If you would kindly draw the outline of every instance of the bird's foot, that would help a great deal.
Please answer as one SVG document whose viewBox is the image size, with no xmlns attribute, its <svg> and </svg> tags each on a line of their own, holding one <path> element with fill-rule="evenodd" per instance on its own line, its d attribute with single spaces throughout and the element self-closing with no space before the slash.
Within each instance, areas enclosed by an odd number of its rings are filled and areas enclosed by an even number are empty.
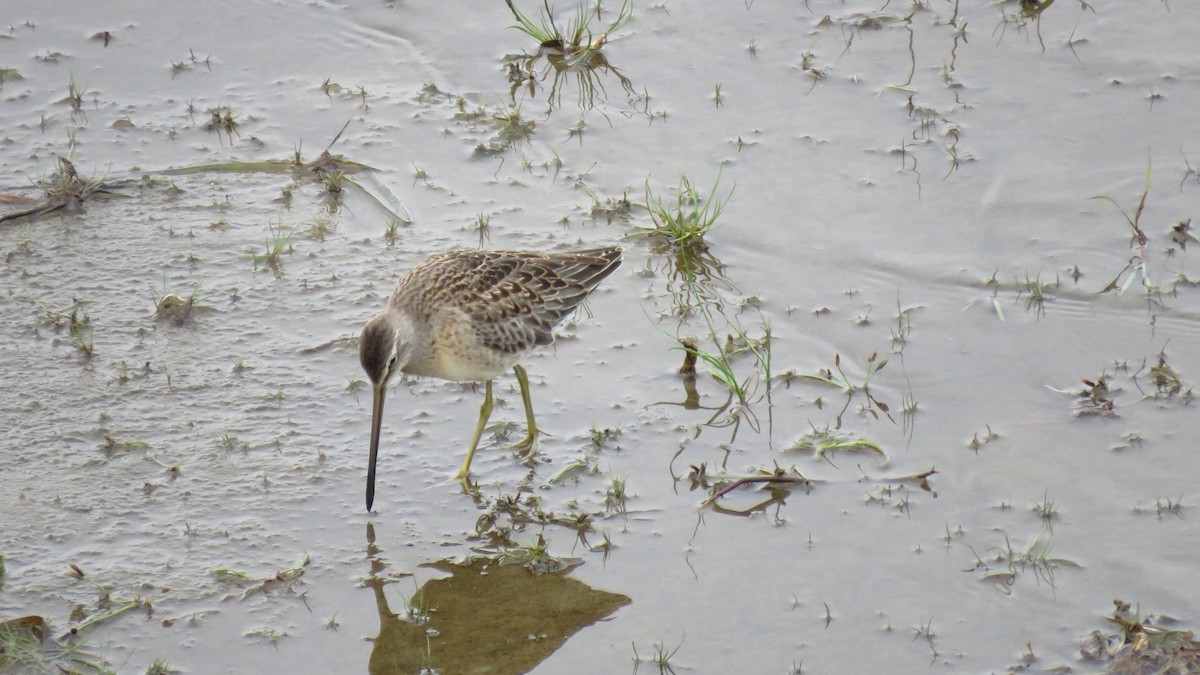
<svg viewBox="0 0 1200 675">
<path fill-rule="evenodd" d="M 464 472 L 461 470 L 445 479 L 421 489 L 428 490 L 456 483 L 463 487 L 464 491 L 469 491 L 473 488 L 477 487 L 478 484 L 472 481 L 469 472 Z"/>
<path fill-rule="evenodd" d="M 463 474 L 458 472 L 451 480 L 457 481 L 464 493 L 470 495 L 478 493 L 479 486 L 477 482 L 472 481 L 469 473 Z"/>
<path fill-rule="evenodd" d="M 538 435 L 544 435 L 548 436 L 551 435 L 535 427 L 530 429 L 523 440 L 506 446 L 508 450 L 520 451 L 522 456 L 522 461 L 526 463 L 530 462 L 537 453 L 538 449 Z"/>
</svg>

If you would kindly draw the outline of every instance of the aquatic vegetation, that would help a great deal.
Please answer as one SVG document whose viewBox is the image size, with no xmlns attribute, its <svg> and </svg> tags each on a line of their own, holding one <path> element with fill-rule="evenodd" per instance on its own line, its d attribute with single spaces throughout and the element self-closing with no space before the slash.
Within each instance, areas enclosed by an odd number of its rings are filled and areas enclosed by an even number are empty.
<svg viewBox="0 0 1200 675">
<path fill-rule="evenodd" d="M 1114 612 L 1107 619 L 1104 630 L 1093 630 L 1080 647 L 1081 654 L 1086 662 L 1105 663 L 1105 673 L 1177 673 L 1200 672 L 1200 641 L 1195 640 L 1194 631 L 1173 627 L 1178 621 L 1172 617 L 1143 614 L 1141 608 L 1119 599 L 1114 599 Z M 1114 625 L 1120 630 L 1116 633 L 1108 633 Z"/>
<path fill-rule="evenodd" d="M 490 224 L 491 216 L 483 213 L 479 213 L 476 219 L 473 228 L 476 232 L 478 237 L 478 246 L 482 249 L 486 243 L 490 243 L 491 239 L 491 235 Z"/>
<path fill-rule="evenodd" d="M 491 115 L 491 120 L 497 125 L 496 140 L 496 147 L 510 148 L 519 145 L 527 140 L 532 134 L 536 126 L 535 122 L 524 118 L 520 106 L 501 104 L 500 108 Z"/>
<path fill-rule="evenodd" d="M 473 126 L 490 124 L 494 129 L 493 135 L 485 142 L 478 144 L 474 151 L 474 157 L 484 157 L 500 155 L 511 149 L 522 145 L 531 137 L 536 128 L 537 124 L 534 120 L 525 118 L 520 105 L 516 104 L 509 105 L 501 103 L 496 110 L 492 111 L 481 105 L 469 112 L 465 107 L 465 100 L 459 98 L 459 111 L 454 117 Z"/>
<path fill-rule="evenodd" d="M 650 655 L 646 660 L 653 664 L 658 669 L 659 675 L 672 675 L 676 672 L 674 668 L 671 664 L 671 660 L 676 655 L 683 645 L 683 639 L 681 638 L 680 642 L 672 648 L 668 648 L 663 640 L 654 641 L 651 646 L 652 651 Z M 633 653 L 633 659 L 636 672 L 636 664 L 643 662 L 643 659 L 639 656 L 636 643 L 632 643 Z"/>
<path fill-rule="evenodd" d="M 70 104 L 72 111 L 72 116 L 79 115 L 83 115 L 83 98 L 87 91 L 86 86 L 82 87 L 78 86 L 75 81 L 73 75 L 71 75 L 68 88 L 68 96 L 64 101 Z"/>
<path fill-rule="evenodd" d="M 346 179 L 345 173 L 340 170 L 333 170 L 320 173 L 320 178 L 327 192 L 333 194 L 338 194 L 343 191 Z"/>
<path fill-rule="evenodd" d="M 205 125 L 205 129 L 211 133 L 216 132 L 220 138 L 221 133 L 225 134 L 231 146 L 233 142 L 233 135 L 236 134 L 240 137 L 238 130 L 240 124 L 237 120 L 240 115 L 235 114 L 230 106 L 226 105 L 220 105 L 209 110 L 210 117 Z"/>
<path fill-rule="evenodd" d="M 578 63 L 602 48 L 610 34 L 626 24 L 632 17 L 632 0 L 624 0 L 615 19 L 598 36 L 594 36 L 591 22 L 599 20 L 601 7 L 598 1 L 590 5 L 584 1 L 579 2 L 574 18 L 569 23 L 561 25 L 556 20 L 548 0 L 543 0 L 539 21 L 535 22 L 517 8 L 512 0 L 504 0 L 518 23 L 509 26 L 524 32 L 535 40 L 540 47 L 548 47 L 560 50 L 568 66 Z"/>
<path fill-rule="evenodd" d="M 589 214 L 594 220 L 603 217 L 610 223 L 616 218 L 624 218 L 632 213 L 633 205 L 630 201 L 627 192 L 620 197 L 608 197 L 602 198 L 581 181 L 576 184 L 591 198 L 593 203 Z"/>
<path fill-rule="evenodd" d="M 597 450 L 601 449 L 609 442 L 619 438 L 622 432 L 620 427 L 602 429 L 593 425 L 589 432 L 589 441 L 592 448 Z"/>
<path fill-rule="evenodd" d="M 15 68 L 0 66 L 0 90 L 2 90 L 3 86 L 6 81 L 19 81 L 24 79 L 20 72 Z"/>
<path fill-rule="evenodd" d="M 399 227 L 402 223 L 402 221 L 393 217 L 386 222 L 384 235 L 385 241 L 389 246 L 394 245 L 398 237 L 398 231 Z"/>
<path fill-rule="evenodd" d="M 1000 435 L 992 430 L 990 425 L 985 425 L 986 431 L 981 440 L 979 432 L 976 432 L 968 443 L 968 446 L 978 454 L 979 448 L 983 446 L 999 439 Z"/>
<path fill-rule="evenodd" d="M 229 568 L 218 568 L 213 570 L 212 574 L 219 578 L 230 582 L 246 589 L 242 596 L 243 600 L 257 593 L 269 596 L 278 592 L 294 592 L 295 587 L 303 583 L 302 578 L 305 573 L 305 569 L 311 562 L 311 557 L 308 553 L 304 553 L 297 564 L 291 568 L 280 570 L 271 575 L 255 575 L 242 571 Z"/>
<path fill-rule="evenodd" d="M 998 271 L 994 271 L 990 277 L 984 281 L 984 287 L 990 290 L 990 294 L 986 292 L 980 294 L 965 305 L 962 311 L 965 311 L 978 303 L 984 303 L 991 307 L 1001 322 L 1005 320 L 1003 309 L 998 298 L 999 291 L 1001 290 L 1001 284 L 997 278 Z"/>
<path fill-rule="evenodd" d="M 176 671 L 170 667 L 168 660 L 164 657 L 159 657 L 152 662 L 147 668 L 145 675 L 170 675 Z"/>
<path fill-rule="evenodd" d="M 535 54 L 509 58 L 508 77 L 510 84 L 510 98 L 515 101 L 519 89 L 526 85 L 532 97 L 539 83 L 552 71 L 554 75 L 548 96 L 550 110 L 560 105 L 563 81 L 570 76 L 574 77 L 578 92 L 578 108 L 589 111 L 606 98 L 603 76 L 613 74 L 631 100 L 637 99 L 631 81 L 609 62 L 602 50 L 610 35 L 632 19 L 632 0 L 624 0 L 615 18 L 599 36 L 595 36 L 591 24 L 599 20 L 602 5 L 598 1 L 591 4 L 581 0 L 571 21 L 560 25 L 548 0 L 544 0 L 539 19 L 536 23 L 517 8 L 511 0 L 505 0 L 518 23 L 511 26 L 527 34 L 539 44 Z M 542 72 L 538 73 L 539 64 L 544 59 L 547 65 Z"/>
<path fill-rule="evenodd" d="M 827 427 L 818 428 L 810 424 L 811 430 L 802 436 L 785 449 L 786 452 L 797 452 L 810 453 L 815 457 L 831 463 L 830 454 L 837 452 L 859 452 L 866 451 L 878 454 L 881 459 L 880 467 L 887 466 L 889 460 L 886 451 L 875 442 L 846 433 L 834 433 Z"/>
<path fill-rule="evenodd" d="M 194 50 L 189 49 L 189 55 L 185 58 L 177 60 L 172 60 L 169 67 L 172 81 L 181 74 L 192 69 L 194 66 L 203 65 L 210 73 L 212 70 L 212 64 L 211 55 L 201 59 L 195 54 Z"/>
<path fill-rule="evenodd" d="M 1133 512 L 1139 514 L 1153 513 L 1160 521 L 1164 515 L 1173 515 L 1178 518 L 1183 518 L 1183 495 L 1173 498 L 1156 498 L 1153 504 L 1148 507 L 1138 505 L 1133 507 Z"/>
<path fill-rule="evenodd" d="M 716 227 L 718 219 L 724 211 L 733 190 L 722 199 L 715 197 L 720 181 L 719 175 L 706 199 L 687 177 L 683 175 L 673 200 L 656 196 L 651 190 L 648 181 L 645 186 L 645 205 L 653 223 L 649 225 L 639 225 L 642 231 L 634 236 L 659 236 L 679 247 L 699 246 L 710 231 Z"/>
<path fill-rule="evenodd" d="M 1110 195 L 1097 195 L 1089 199 L 1108 202 L 1120 213 L 1130 231 L 1129 247 L 1135 252 L 1118 274 L 1098 293 L 1107 293 L 1116 291 L 1118 295 L 1124 294 L 1135 281 L 1139 280 L 1152 321 L 1155 314 L 1163 309 L 1167 298 L 1173 297 L 1178 286 L 1196 284 L 1181 271 L 1176 272 L 1174 278 L 1168 284 L 1151 273 L 1151 243 L 1152 239 L 1142 222 L 1151 188 L 1152 167 L 1148 162 L 1143 189 L 1132 212 L 1128 212 Z M 1189 218 L 1179 220 L 1170 230 L 1168 236 L 1172 245 L 1164 249 L 1165 259 L 1174 257 L 1177 245 L 1180 251 L 1186 251 L 1187 243 L 1197 238 L 1191 231 Z"/>
<path fill-rule="evenodd" d="M 415 186 L 417 181 L 420 181 L 426 185 L 429 185 L 429 175 L 425 169 L 417 166 L 414 161 L 412 164 L 414 171 L 414 180 L 413 185 Z"/>
<path fill-rule="evenodd" d="M 1026 298 L 1025 303 L 1025 307 L 1026 311 L 1034 310 L 1036 317 L 1041 318 L 1045 313 L 1044 305 L 1049 300 L 1054 298 L 1048 294 L 1048 285 L 1042 281 L 1040 273 L 1036 277 L 1031 278 L 1027 275 L 1022 289 L 1019 291 L 1019 295 L 1024 294 Z M 1057 288 L 1060 284 L 1056 274 L 1055 287 Z"/>
<path fill-rule="evenodd" d="M 94 650 L 85 641 L 74 637 L 59 641 L 48 635 L 49 627 L 43 617 L 33 615 L 0 622 L 0 671 L 16 673 L 84 672 L 105 673 L 110 672 L 102 658 L 94 654 Z"/>
<path fill-rule="evenodd" d="M 0 223 L 28 217 L 34 219 L 61 210 L 72 212 L 81 210 L 84 202 L 95 194 L 109 194 L 109 186 L 100 178 L 85 179 L 79 175 L 71 159 L 59 156 L 58 160 L 59 170 L 48 177 L 34 182 L 44 192 L 44 198 L 38 201 L 22 200 L 22 203 L 29 203 L 30 207 L 0 215 Z"/>
<path fill-rule="evenodd" d="M 1165 348 L 1157 356 L 1157 361 L 1149 366 L 1147 373 L 1150 381 L 1154 388 L 1151 392 L 1142 388 L 1139 379 L 1145 366 L 1131 377 L 1145 398 L 1160 400 L 1173 400 L 1188 406 L 1194 399 L 1193 387 L 1187 385 L 1173 367 L 1168 364 Z"/>
<path fill-rule="evenodd" d="M 1063 568 L 1081 568 L 1079 564 L 1067 558 L 1052 557 L 1053 539 L 1047 530 L 1033 537 L 1022 550 L 1015 549 L 1006 534 L 1004 546 L 997 546 L 989 549 L 990 555 L 987 562 L 971 549 L 976 558 L 975 565 L 967 571 L 981 571 L 980 579 L 994 583 L 1002 589 L 1012 585 L 1021 573 L 1027 570 L 1032 571 L 1038 581 L 1046 581 L 1052 590 L 1056 590 L 1054 575 L 1056 570 Z"/>
<path fill-rule="evenodd" d="M 610 512 L 624 515 L 626 512 L 626 506 L 628 498 L 627 489 L 627 478 L 622 477 L 612 476 L 606 489 L 605 494 L 605 507 Z"/>
<path fill-rule="evenodd" d="M 760 467 L 754 472 L 747 475 L 731 475 L 724 472 L 710 473 L 706 463 L 690 466 L 688 477 L 693 489 L 702 488 L 709 492 L 709 496 L 700 504 L 704 506 L 716 504 L 721 498 L 739 488 L 749 485 L 765 486 L 772 491 L 771 497 L 764 503 L 754 507 L 748 511 L 757 511 L 772 503 L 780 503 L 790 490 L 790 486 L 798 486 L 808 490 L 815 483 L 793 466 L 786 469 L 775 463 L 770 467 Z"/>
<path fill-rule="evenodd" d="M 720 499 L 738 489 L 750 485 L 765 487 L 771 494 L 765 502 L 740 511 L 733 511 L 722 508 L 722 512 L 740 515 L 761 511 L 771 504 L 782 505 L 793 487 L 803 488 L 807 494 L 814 485 L 829 482 L 810 478 L 793 466 L 783 468 L 775 461 L 769 466 L 753 467 L 751 472 L 740 474 L 727 473 L 723 470 L 714 472 L 709 470 L 707 464 L 691 465 L 688 477 L 692 489 L 702 488 L 710 494 L 700 506 L 716 505 Z M 925 471 L 909 475 L 872 477 L 864 475 L 855 480 L 853 484 L 874 483 L 882 485 L 880 494 L 890 496 L 897 485 L 907 491 L 910 485 L 936 497 L 937 493 L 930 484 L 929 479 L 940 472 L 932 468 Z M 900 506 L 907 509 L 907 496 Z"/>
<path fill-rule="evenodd" d="M 875 376 L 889 363 L 887 359 L 880 360 L 877 353 L 873 353 L 865 359 L 866 370 L 860 382 L 853 382 L 842 368 L 840 354 L 835 354 L 834 369 L 825 369 L 816 374 L 805 374 L 800 377 L 842 389 L 846 396 L 846 402 L 836 417 L 835 429 L 840 429 L 843 415 L 848 408 L 851 401 L 860 394 L 866 399 L 860 409 L 861 413 L 869 414 L 879 420 L 879 412 L 891 419 L 889 404 L 875 397 L 869 388 Z"/>
<path fill-rule="evenodd" d="M 1114 398 L 1116 390 L 1110 389 L 1108 373 L 1103 373 L 1099 377 L 1092 379 L 1082 379 L 1084 388 L 1074 393 L 1076 397 L 1075 404 L 1075 415 L 1080 416 L 1090 416 L 1113 417 L 1117 416 Z"/>
<path fill-rule="evenodd" d="M 324 218 L 316 218 L 308 231 L 308 236 L 313 239 L 319 241 L 324 241 L 327 236 L 336 231 L 336 226 L 328 220 Z"/>
<path fill-rule="evenodd" d="M 672 201 L 657 198 L 646 185 L 646 206 L 651 218 L 650 224 L 634 224 L 640 229 L 628 236 L 649 238 L 653 253 L 664 261 L 656 269 L 649 259 L 645 276 L 654 276 L 666 271 L 667 289 L 679 325 L 672 336 L 678 344 L 673 349 L 685 352 L 684 366 L 680 371 L 690 394 L 685 408 L 698 408 L 694 389 L 697 364 L 702 364 L 713 379 L 727 391 L 727 398 L 702 425 L 716 428 L 731 427 L 731 442 L 735 440 L 743 420 L 756 432 L 761 430 L 760 421 L 752 406 L 765 397 L 769 426 L 771 411 L 770 398 L 773 378 L 771 350 L 772 330 L 770 321 L 759 312 L 757 297 L 730 298 L 739 291 L 723 276 L 724 265 L 711 251 L 705 236 L 716 227 L 732 192 L 723 199 L 715 197 L 720 181 L 719 176 L 708 197 L 703 197 L 685 175 Z M 758 312 L 761 337 L 751 337 L 736 315 L 748 309 Z M 747 356 L 753 359 L 754 367 L 748 372 L 741 372 L 735 361 Z M 693 319 L 698 319 L 699 338 L 683 332 Z"/>
<path fill-rule="evenodd" d="M 282 264 L 281 255 L 291 251 L 291 240 L 295 232 L 280 225 L 278 226 L 268 226 L 268 236 L 265 246 L 265 250 L 261 253 L 254 252 L 249 255 L 256 268 L 260 263 L 278 273 Z"/>
<path fill-rule="evenodd" d="M 73 339 L 73 342 L 76 347 L 85 357 L 90 358 L 94 352 L 94 330 L 91 322 L 87 315 L 79 316 L 73 312 L 69 320 L 69 331 Z"/>
<path fill-rule="evenodd" d="M 1047 490 L 1044 494 L 1043 499 L 1039 502 L 1033 503 L 1030 508 L 1033 513 L 1042 520 L 1043 526 L 1052 531 L 1053 529 L 1053 522 L 1059 518 L 1059 511 L 1056 503 L 1049 499 Z"/>
</svg>

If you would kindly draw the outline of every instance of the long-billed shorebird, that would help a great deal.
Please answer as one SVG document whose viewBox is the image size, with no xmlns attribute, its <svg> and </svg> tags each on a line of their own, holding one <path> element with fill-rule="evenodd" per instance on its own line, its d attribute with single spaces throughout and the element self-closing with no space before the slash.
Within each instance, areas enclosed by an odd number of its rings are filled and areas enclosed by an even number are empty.
<svg viewBox="0 0 1200 675">
<path fill-rule="evenodd" d="M 519 361 L 534 349 L 554 342 L 553 329 L 577 308 L 590 292 L 621 264 L 622 249 L 611 247 L 559 253 L 538 253 L 515 251 L 463 250 L 434 255 L 414 268 L 397 283 L 384 311 L 367 321 L 359 342 L 360 362 L 373 384 L 372 423 L 366 493 L 367 510 L 373 505 L 376 465 L 385 396 L 389 380 L 398 372 L 461 382 L 486 381 L 484 402 L 464 461 L 455 478 L 465 480 L 493 406 L 492 379 L 512 368 L 519 384 L 527 421 L 527 435 L 512 447 L 525 450 L 526 460 L 536 454 L 538 429 L 534 419 L 527 375 Z"/>
</svg>

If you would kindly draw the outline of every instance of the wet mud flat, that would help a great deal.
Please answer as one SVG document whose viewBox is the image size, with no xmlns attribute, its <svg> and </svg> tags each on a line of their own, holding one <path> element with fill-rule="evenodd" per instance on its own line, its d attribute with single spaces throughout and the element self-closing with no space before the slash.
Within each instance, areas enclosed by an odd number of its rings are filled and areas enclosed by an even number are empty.
<svg viewBox="0 0 1200 675">
<path fill-rule="evenodd" d="M 513 4 L 221 4 L 181 22 L 178 8 L 13 5 L 0 41 L 0 338 L 5 346 L 0 404 L 0 670 L 103 672 L 441 671 L 546 672 L 987 672 L 1068 667 L 1079 673 L 1192 669 L 1200 588 L 1194 578 L 1195 384 L 1200 332 L 1192 224 L 1197 204 L 1196 63 L 1189 44 L 1198 9 L 1178 2 L 1119 7 L 1050 3 L 795 6 L 771 2 L 552 6 Z M 444 482 L 461 463 L 483 392 L 478 386 L 406 377 L 389 390 L 375 510 L 362 509 L 371 398 L 355 340 L 403 272 L 435 252 L 473 247 L 556 251 L 617 244 L 624 264 L 526 365 L 542 439 L 532 466 L 504 447 L 525 433 L 520 393 L 513 377 L 496 380 L 497 406 L 466 490 Z"/>
</svg>

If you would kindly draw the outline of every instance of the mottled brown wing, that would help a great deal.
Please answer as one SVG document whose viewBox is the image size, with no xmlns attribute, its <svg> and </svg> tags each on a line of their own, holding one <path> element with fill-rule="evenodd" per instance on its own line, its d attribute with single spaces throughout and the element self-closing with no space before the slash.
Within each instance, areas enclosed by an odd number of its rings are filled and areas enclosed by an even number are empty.
<svg viewBox="0 0 1200 675">
<path fill-rule="evenodd" d="M 621 250 L 614 247 L 573 252 L 545 254 L 510 251 L 461 251 L 441 255 L 427 261 L 420 266 L 433 282 L 427 301 L 420 303 L 425 312 L 450 304 L 467 314 L 475 328 L 477 338 L 481 344 L 503 353 L 518 353 L 553 342 L 553 329 L 575 309 L 595 286 L 620 265 Z"/>
</svg>

